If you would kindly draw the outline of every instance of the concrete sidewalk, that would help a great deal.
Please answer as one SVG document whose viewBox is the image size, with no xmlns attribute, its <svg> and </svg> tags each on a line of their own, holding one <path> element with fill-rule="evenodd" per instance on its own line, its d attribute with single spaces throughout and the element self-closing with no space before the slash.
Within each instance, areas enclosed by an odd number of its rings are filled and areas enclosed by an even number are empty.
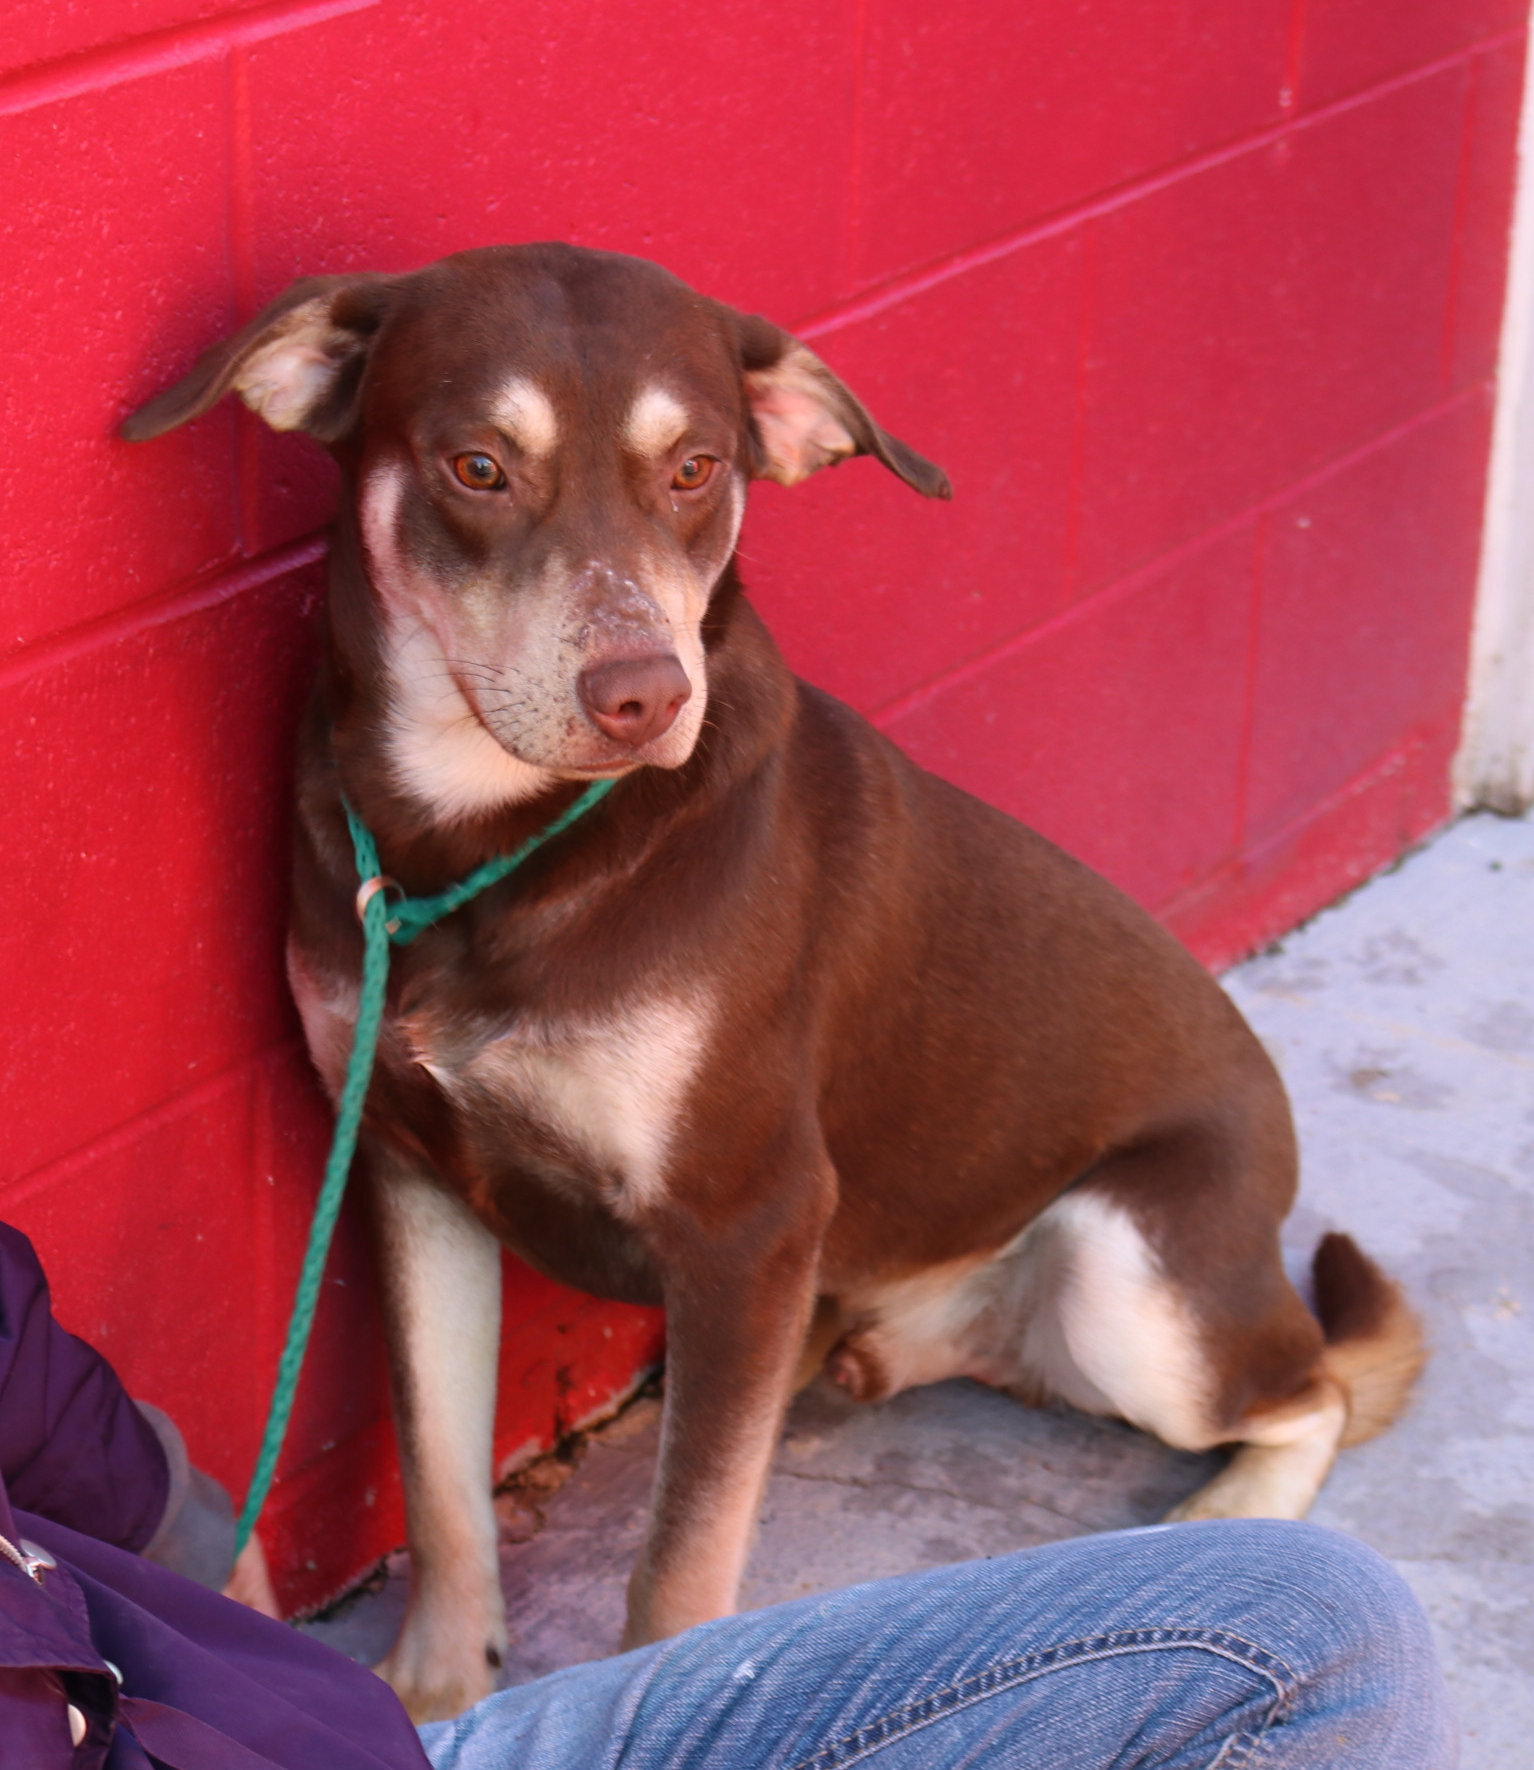
<svg viewBox="0 0 1534 1770">
<path fill-rule="evenodd" d="M 1465 1770 L 1505 1770 L 1534 1761 L 1534 886 L 1534 822 L 1471 817 L 1225 981 L 1285 1073 L 1299 1118 L 1305 1177 L 1289 1240 L 1301 1266 L 1325 1227 L 1347 1228 L 1407 1284 L 1426 1321 L 1434 1356 L 1410 1416 L 1381 1440 L 1344 1455 L 1313 1516 L 1373 1544 L 1400 1567 L 1433 1617 L 1463 1720 Z M 866 1410 L 814 1391 L 796 1403 L 774 1470 L 744 1601 L 749 1605 L 1096 1530 L 1152 1521 L 1203 1480 L 1219 1460 L 1171 1452 L 1129 1428 L 1065 1412 L 1035 1412 L 975 1385 L 951 1382 Z M 543 1464 L 503 1499 L 503 1574 L 513 1635 L 510 1682 L 612 1651 L 620 1627 L 623 1582 L 640 1536 L 659 1404 L 643 1399 L 588 1442 L 573 1465 Z M 403 1558 L 392 1557 L 386 1578 L 309 1628 L 353 1654 L 374 1659 L 386 1648 L 403 1606 Z"/>
</svg>

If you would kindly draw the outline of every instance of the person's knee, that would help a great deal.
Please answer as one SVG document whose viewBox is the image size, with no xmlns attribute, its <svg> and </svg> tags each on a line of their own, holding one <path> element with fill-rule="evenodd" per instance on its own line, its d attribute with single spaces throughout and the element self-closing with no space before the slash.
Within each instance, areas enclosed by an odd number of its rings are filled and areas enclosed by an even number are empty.
<svg viewBox="0 0 1534 1770">
<path fill-rule="evenodd" d="M 1361 1763 L 1388 1762 L 1439 1767 L 1453 1761 L 1453 1721 L 1427 1618 L 1406 1581 L 1379 1553 L 1349 1536 L 1309 1523 L 1246 1520 L 1177 1526 L 1180 1531 L 1209 1533 L 1202 1539 L 1186 1538 L 1183 1550 L 1210 1559 L 1201 1572 L 1204 1580 L 1223 1579 L 1246 1594 L 1253 1633 L 1293 1674 L 1291 1728 L 1296 1730 L 1305 1714 L 1344 1726 L 1358 1742 Z"/>
<path fill-rule="evenodd" d="M 1336 1654 L 1367 1655 L 1386 1671 L 1402 1677 L 1438 1678 L 1436 1653 L 1429 1622 L 1414 1592 L 1395 1567 L 1371 1547 L 1349 1536 L 1311 1523 L 1292 1524 L 1294 1550 L 1303 1557 L 1304 1578 L 1318 1611 L 1324 1610 Z"/>
<path fill-rule="evenodd" d="M 1309 1599 L 1317 1627 L 1337 1637 L 1342 1649 L 1359 1640 L 1432 1651 L 1428 1623 L 1412 1590 L 1393 1565 L 1367 1544 L 1337 1531 L 1308 1522 L 1249 1519 L 1182 1525 L 1178 1530 L 1204 1533 L 1217 1556 L 1247 1577 L 1268 1575 Z"/>
</svg>

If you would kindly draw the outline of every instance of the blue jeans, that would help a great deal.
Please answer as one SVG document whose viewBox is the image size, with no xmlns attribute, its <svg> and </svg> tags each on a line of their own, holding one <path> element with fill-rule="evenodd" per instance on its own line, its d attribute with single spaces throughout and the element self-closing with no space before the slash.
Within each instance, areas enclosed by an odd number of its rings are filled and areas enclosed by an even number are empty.
<svg viewBox="0 0 1534 1770">
<path fill-rule="evenodd" d="M 869 1760 L 879 1770 L 1104 1770 L 1108 1768 L 1316 1770 L 1450 1770 L 1455 1754 L 1447 1703 L 1424 1617 L 1398 1575 L 1370 1549 L 1306 1524 L 1234 1521 L 1180 1524 L 1092 1537 L 863 1586 L 712 1622 L 671 1640 L 500 1692 L 457 1719 L 421 1729 L 435 1770 L 834 1770 Z"/>
</svg>

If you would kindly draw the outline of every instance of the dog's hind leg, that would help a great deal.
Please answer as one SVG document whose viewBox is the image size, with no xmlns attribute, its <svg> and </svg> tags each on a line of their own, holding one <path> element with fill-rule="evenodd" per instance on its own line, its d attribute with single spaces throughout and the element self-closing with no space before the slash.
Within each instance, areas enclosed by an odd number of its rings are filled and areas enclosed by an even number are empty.
<svg viewBox="0 0 1534 1770">
<path fill-rule="evenodd" d="M 1301 1516 L 1318 1492 L 1338 1447 L 1364 1442 L 1391 1424 L 1406 1402 L 1425 1357 L 1420 1325 L 1398 1288 L 1347 1236 L 1331 1233 L 1317 1247 L 1313 1269 L 1316 1297 L 1326 1348 L 1309 1390 L 1287 1404 L 1249 1411 L 1237 1435 L 1241 1441 L 1228 1468 L 1168 1515 L 1177 1520 L 1229 1516 Z"/>
<path fill-rule="evenodd" d="M 1235 1166 L 1236 1139 L 1192 1131 L 1110 1158 L 1042 1215 L 1017 1251 L 1021 1330 L 1019 1367 L 991 1376 L 1026 1393 L 1049 1393 L 1091 1412 L 1117 1414 L 1181 1449 L 1236 1445 L 1231 1465 L 1173 1514 L 1181 1518 L 1224 1516 L 1302 1517 L 1315 1498 L 1348 1431 L 1350 1390 L 1339 1354 L 1360 1341 L 1355 1333 L 1331 1350 L 1323 1341 L 1322 1327 L 1288 1282 L 1280 1260 L 1276 1228 L 1288 1195 L 1285 1140 L 1254 1137 L 1259 1159 Z M 1415 1328 L 1389 1281 L 1353 1250 L 1387 1315 L 1390 1303 Z M 1404 1399 L 1413 1365 L 1395 1402 Z"/>
<path fill-rule="evenodd" d="M 500 1245 L 457 1198 L 428 1179 L 388 1159 L 374 1163 L 374 1196 L 410 1554 L 410 1588 L 405 1620 L 393 1648 L 378 1668 L 416 1721 L 452 1716 L 494 1690 L 506 1645 L 505 1611 L 498 1576 L 497 1533 L 492 1501 L 493 1426 L 500 1341 Z"/>
<path fill-rule="evenodd" d="M 1222 1395 L 1228 1385 L 1207 1316 L 1166 1273 L 1156 1249 L 1129 1209 L 1115 1197 L 1087 1187 L 1065 1195 L 1038 1224 L 1033 1257 L 1045 1286 L 1027 1320 L 1027 1368 L 1037 1388 L 1091 1412 L 1119 1415 L 1179 1449 L 1206 1450 L 1224 1442 L 1245 1441 L 1231 1465 L 1177 1515 L 1303 1517 L 1331 1465 L 1347 1417 L 1340 1391 L 1310 1377 L 1322 1349 L 1320 1331 L 1295 1296 L 1293 1323 L 1278 1322 L 1279 1337 L 1298 1341 L 1280 1361 L 1279 1386 L 1293 1402 L 1265 1415 L 1244 1407 L 1233 1416 Z M 1247 1323 L 1240 1337 L 1249 1356 L 1265 1335 L 1262 1323 Z"/>
</svg>

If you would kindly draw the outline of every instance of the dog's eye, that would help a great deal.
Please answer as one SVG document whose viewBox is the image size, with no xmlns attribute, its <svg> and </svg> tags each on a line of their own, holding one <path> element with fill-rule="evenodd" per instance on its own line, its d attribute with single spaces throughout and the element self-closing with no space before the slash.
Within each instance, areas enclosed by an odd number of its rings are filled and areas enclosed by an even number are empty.
<svg viewBox="0 0 1534 1770">
<path fill-rule="evenodd" d="M 498 489 L 506 485 L 506 478 L 497 462 L 487 454 L 479 452 L 469 452 L 453 457 L 451 464 L 455 476 L 462 485 L 474 490 L 489 490 Z"/>
<path fill-rule="evenodd" d="M 671 483 L 674 489 L 692 490 L 700 488 L 711 478 L 716 464 L 714 458 L 701 455 L 684 459 L 676 469 Z"/>
</svg>

